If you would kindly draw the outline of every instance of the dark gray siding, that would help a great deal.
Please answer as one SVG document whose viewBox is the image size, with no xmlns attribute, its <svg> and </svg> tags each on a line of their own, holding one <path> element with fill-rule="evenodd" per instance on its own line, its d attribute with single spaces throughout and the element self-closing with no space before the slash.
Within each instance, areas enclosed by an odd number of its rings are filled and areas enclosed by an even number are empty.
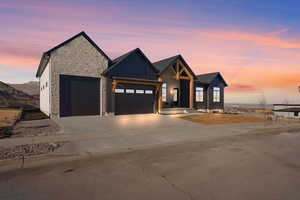
<svg viewBox="0 0 300 200">
<path fill-rule="evenodd" d="M 208 104 L 208 109 L 224 109 L 224 86 L 225 88 L 224 82 L 220 79 L 222 78 L 217 77 L 210 85 L 208 89 L 208 95 L 209 99 Z M 220 102 L 214 102 L 213 99 L 213 87 L 219 87 L 220 89 Z"/>
<path fill-rule="evenodd" d="M 114 93 L 112 91 L 112 79 L 106 78 L 106 96 L 105 96 L 107 104 L 106 102 L 106 111 L 109 113 L 113 113 L 114 111 Z"/>
<path fill-rule="evenodd" d="M 202 102 L 196 102 L 196 92 L 194 91 L 195 96 L 194 103 L 196 109 L 211 109 L 209 110 L 218 109 L 224 109 L 224 90 L 225 86 L 224 83 L 220 77 L 217 77 L 209 86 L 199 82 L 195 82 L 195 88 L 198 87 L 203 87 L 204 89 L 204 101 Z M 219 87 L 220 89 L 220 102 L 214 102 L 213 99 L 213 88 L 215 87 Z"/>
<path fill-rule="evenodd" d="M 194 95 L 195 93 L 194 98 L 194 107 L 197 109 L 207 109 L 207 98 L 208 100 L 207 91 L 207 85 L 197 82 L 195 82 Z M 204 93 L 203 102 L 196 102 L 196 87 L 202 87 L 204 89 Z"/>
<path fill-rule="evenodd" d="M 127 57 L 114 67 L 113 66 L 109 72 L 108 71 L 109 76 L 114 77 L 121 77 L 136 78 L 143 79 L 156 80 L 157 78 L 157 74 L 154 70 L 154 68 L 151 63 L 147 62 L 146 60 L 140 52 L 136 51 L 134 52 L 133 52 L 129 55 Z"/>
</svg>

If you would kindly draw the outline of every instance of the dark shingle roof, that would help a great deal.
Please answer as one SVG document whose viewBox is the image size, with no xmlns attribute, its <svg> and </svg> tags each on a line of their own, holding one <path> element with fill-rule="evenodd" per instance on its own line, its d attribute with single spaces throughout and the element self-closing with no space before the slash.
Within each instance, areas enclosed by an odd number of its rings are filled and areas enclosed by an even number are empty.
<svg viewBox="0 0 300 200">
<path fill-rule="evenodd" d="M 165 68 L 167 68 L 176 61 L 179 57 L 179 55 L 175 55 L 177 56 L 173 56 L 159 61 L 153 63 L 153 64 L 161 73 L 167 69 Z"/>
<path fill-rule="evenodd" d="M 83 31 L 79 33 L 65 41 L 61 43 L 47 51 L 43 53 L 36 75 L 36 77 L 39 77 L 41 75 L 45 68 L 49 60 L 49 57 L 51 53 L 52 52 L 70 42 L 80 36 L 82 36 L 89 41 L 96 50 L 102 55 L 110 62 L 111 62 L 111 60 L 97 45 L 84 31 Z"/>
<path fill-rule="evenodd" d="M 205 84 L 211 84 L 217 77 L 218 76 L 222 77 L 221 78 L 224 82 L 227 87 L 227 84 L 220 73 L 221 72 L 214 72 L 212 73 L 201 74 L 196 76 L 197 78 L 196 82 L 197 81 Z"/>
<path fill-rule="evenodd" d="M 181 55 L 177 55 L 175 56 L 174 56 L 158 61 L 154 63 L 153 64 L 156 69 L 159 70 L 160 74 L 161 74 L 170 66 L 175 63 L 177 59 L 180 59 L 182 63 L 186 66 L 187 70 L 194 76 L 195 79 L 196 77 L 196 76 L 192 70 L 186 62 Z"/>
<path fill-rule="evenodd" d="M 157 73 L 159 72 L 153 65 L 145 55 L 139 48 L 135 48 L 137 49 L 134 49 L 114 59 L 109 66 L 102 74 L 105 75 L 114 68 L 118 66 L 118 64 L 125 60 L 128 57 L 132 54 L 137 52 L 141 54 L 144 58 L 150 65 L 151 67 L 152 65 L 153 70 Z"/>
</svg>

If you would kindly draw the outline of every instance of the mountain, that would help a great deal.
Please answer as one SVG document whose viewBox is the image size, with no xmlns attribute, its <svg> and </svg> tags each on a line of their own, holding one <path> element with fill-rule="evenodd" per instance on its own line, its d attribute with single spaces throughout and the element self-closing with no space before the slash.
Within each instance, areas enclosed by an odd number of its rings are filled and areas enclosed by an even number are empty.
<svg viewBox="0 0 300 200">
<path fill-rule="evenodd" d="M 37 81 L 31 81 L 26 83 L 20 84 L 7 84 L 18 90 L 30 95 L 35 96 L 39 96 L 39 82 Z"/>
<path fill-rule="evenodd" d="M 38 98 L 34 96 L 27 94 L 14 88 L 7 84 L 0 81 L 0 107 L 30 107 L 35 106 L 33 107 L 38 107 Z"/>
</svg>

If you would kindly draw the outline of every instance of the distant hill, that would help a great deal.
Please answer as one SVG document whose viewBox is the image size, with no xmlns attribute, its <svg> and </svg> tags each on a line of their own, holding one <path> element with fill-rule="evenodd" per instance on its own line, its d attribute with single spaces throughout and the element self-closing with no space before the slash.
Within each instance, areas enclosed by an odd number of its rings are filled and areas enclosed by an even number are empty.
<svg viewBox="0 0 300 200">
<path fill-rule="evenodd" d="M 30 95 L 35 96 L 39 96 L 39 82 L 37 81 L 31 81 L 26 83 L 20 84 L 9 84 L 9 85 L 18 90 Z"/>
<path fill-rule="evenodd" d="M 0 81 L 0 107 L 30 107 L 35 106 L 33 107 L 38 107 L 38 98 L 35 96 L 33 96 L 18 90 L 14 88 L 7 84 Z"/>
</svg>

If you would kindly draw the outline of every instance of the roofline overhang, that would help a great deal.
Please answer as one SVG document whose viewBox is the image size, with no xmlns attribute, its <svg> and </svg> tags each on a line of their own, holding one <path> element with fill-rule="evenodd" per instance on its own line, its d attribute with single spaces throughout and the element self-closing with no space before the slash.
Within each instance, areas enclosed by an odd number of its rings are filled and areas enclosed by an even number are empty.
<svg viewBox="0 0 300 200">
<path fill-rule="evenodd" d="M 114 80 L 120 80 L 127 81 L 138 82 L 153 83 L 161 84 L 164 82 L 156 80 L 141 79 L 137 78 L 125 77 L 110 77 Z"/>
</svg>

